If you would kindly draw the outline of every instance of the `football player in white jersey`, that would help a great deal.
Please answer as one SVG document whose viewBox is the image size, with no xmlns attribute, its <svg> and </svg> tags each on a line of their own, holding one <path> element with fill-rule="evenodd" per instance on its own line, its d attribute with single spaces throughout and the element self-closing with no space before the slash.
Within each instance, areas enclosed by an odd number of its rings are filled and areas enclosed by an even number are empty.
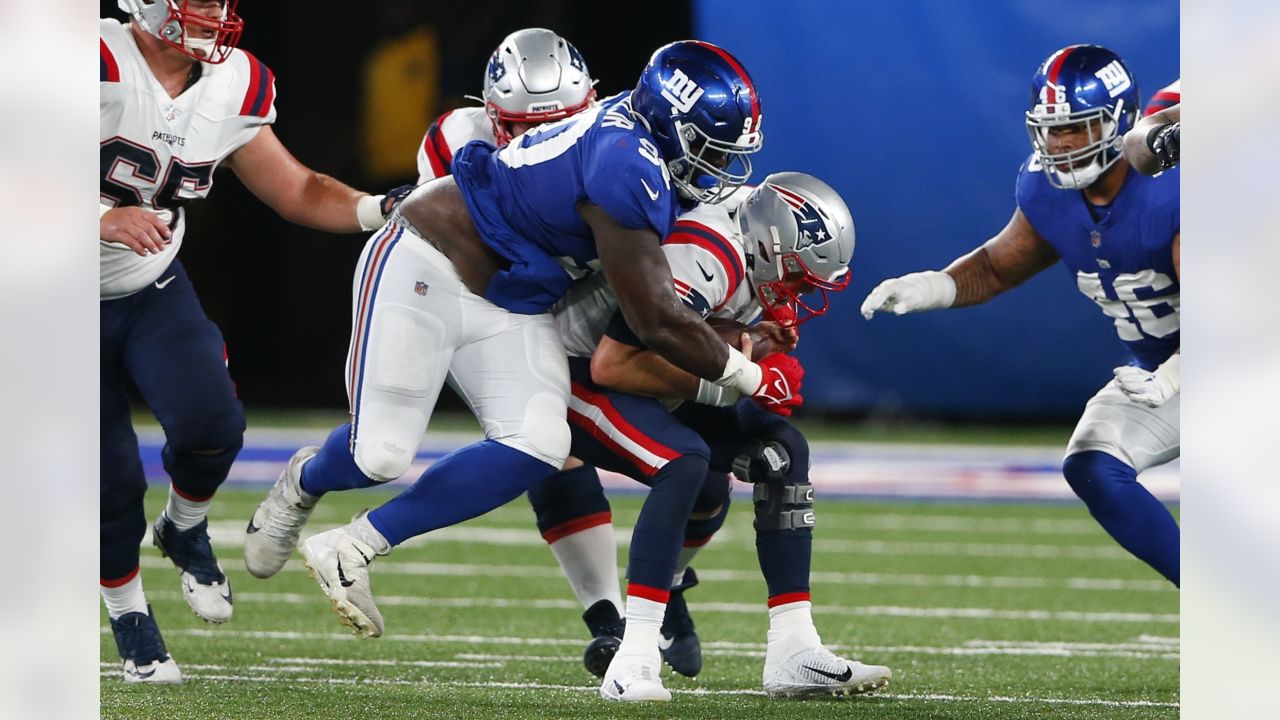
<svg viewBox="0 0 1280 720">
<path fill-rule="evenodd" d="M 783 417 L 802 400 L 795 385 L 785 388 L 785 412 L 767 412 L 756 403 L 681 370 L 644 347 L 624 325 L 607 285 L 596 279 L 576 288 L 557 311 L 557 321 L 571 355 L 573 454 L 649 485 L 660 470 L 683 463 L 688 472 L 702 471 L 705 480 L 682 505 L 686 522 L 673 583 L 687 582 L 686 567 L 723 523 L 729 504 L 728 471 L 753 484 L 759 562 L 767 584 L 770 624 L 762 684 L 770 697 L 865 693 L 888 684 L 891 670 L 841 658 L 825 649 L 812 622 L 809 577 L 813 516 L 807 442 Z M 722 205 L 702 205 L 684 214 L 663 244 L 680 300 L 705 318 L 749 322 L 763 315 L 766 321 L 755 326 L 782 352 L 795 348 L 795 325 L 826 311 L 828 292 L 845 289 L 854 242 L 852 217 L 837 193 L 820 180 L 801 173 L 777 173 L 766 177 L 735 212 Z M 650 701 L 671 699 L 659 680 L 657 627 L 641 628 L 636 621 L 646 606 L 661 602 L 669 584 L 657 559 L 670 547 L 650 509 L 676 514 L 676 492 L 668 483 L 659 501 L 656 483 L 635 526 L 630 553 L 626 634 L 605 675 L 600 694 L 610 700 Z M 821 302 L 807 302 L 803 294 L 821 293 Z"/>
<path fill-rule="evenodd" d="M 228 372 L 222 336 L 203 311 L 177 255 L 186 233 L 183 205 L 209 194 L 215 168 L 225 163 L 253 193 L 290 221 L 333 232 L 353 232 L 380 226 L 403 191 L 370 197 L 301 164 L 283 146 L 268 126 L 275 120 L 273 73 L 252 55 L 235 47 L 244 26 L 233 0 L 119 0 L 130 22 L 104 18 L 100 23 L 100 214 L 101 432 L 100 585 L 127 682 L 181 683 L 181 671 L 166 650 L 143 591 L 139 570 L 139 546 L 147 527 L 143 506 L 146 482 L 131 421 L 127 386 L 135 385 L 164 428 L 163 464 L 172 481 L 167 506 L 152 526 L 154 543 L 179 569 L 183 596 L 196 614 L 208 622 L 223 623 L 232 615 L 232 591 L 210 548 L 206 516 L 215 490 L 224 479 L 242 443 L 245 415 Z"/>
<path fill-rule="evenodd" d="M 1145 174 L 1153 175 L 1178 165 L 1180 152 L 1180 80 L 1176 80 L 1155 94 L 1144 109 L 1144 116 L 1124 137 L 1123 151 L 1126 159 L 1134 168 Z"/>
</svg>

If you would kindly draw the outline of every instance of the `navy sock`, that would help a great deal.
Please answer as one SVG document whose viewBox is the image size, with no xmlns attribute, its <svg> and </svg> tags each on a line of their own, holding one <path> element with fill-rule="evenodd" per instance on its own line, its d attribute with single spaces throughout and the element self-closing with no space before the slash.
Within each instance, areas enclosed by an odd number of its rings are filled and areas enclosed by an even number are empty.
<svg viewBox="0 0 1280 720">
<path fill-rule="evenodd" d="M 302 489 L 309 494 L 318 497 L 332 490 L 344 490 L 368 487 L 379 484 L 363 473 L 356 464 L 349 445 L 350 424 L 344 424 L 332 431 L 316 456 L 303 465 L 301 479 Z"/>
<path fill-rule="evenodd" d="M 629 554 L 628 580 L 632 583 L 666 591 L 670 586 L 683 542 L 686 524 L 707 473 L 707 458 L 694 455 L 683 455 L 667 463 L 649 479 L 651 488 L 635 524 Z"/>
<path fill-rule="evenodd" d="M 534 484 L 556 472 L 556 468 L 530 455 L 491 439 L 456 450 L 433 464 L 412 486 L 368 515 L 369 520 L 393 547 L 413 537 L 481 515 L 514 499 Z"/>
<path fill-rule="evenodd" d="M 1154 568 L 1176 586 L 1180 584 L 1180 533 L 1178 525 L 1167 508 L 1136 480 L 1136 470 L 1114 457 L 1098 450 L 1072 454 L 1064 460 L 1063 473 L 1073 490 L 1084 502 L 1095 519 L 1125 549 Z"/>
</svg>

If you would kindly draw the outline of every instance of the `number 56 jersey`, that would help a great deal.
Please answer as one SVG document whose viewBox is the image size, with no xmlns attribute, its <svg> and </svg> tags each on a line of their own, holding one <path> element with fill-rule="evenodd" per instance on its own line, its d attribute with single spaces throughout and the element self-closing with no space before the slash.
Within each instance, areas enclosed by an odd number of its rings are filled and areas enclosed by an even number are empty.
<svg viewBox="0 0 1280 720">
<path fill-rule="evenodd" d="M 1153 177 L 1129 170 L 1121 189 L 1109 207 L 1090 208 L 1081 191 L 1056 189 L 1048 183 L 1034 156 L 1021 167 L 1016 186 L 1017 205 L 1040 236 L 1051 244 L 1075 279 L 1080 292 L 1095 302 L 1114 323 L 1118 337 L 1142 367 L 1152 371 L 1180 347 L 1179 327 L 1180 285 L 1173 261 L 1172 242 L 1180 232 L 1180 201 L 1178 167 Z"/>
<path fill-rule="evenodd" d="M 171 98 L 147 65 L 128 25 L 112 19 L 100 20 L 100 203 L 111 207 L 140 206 L 159 215 L 172 229 L 172 241 L 162 253 L 143 257 L 119 243 L 100 242 L 100 298 L 105 300 L 130 295 L 156 280 L 177 255 L 185 233 L 182 205 L 208 195 L 216 165 L 250 140 L 263 125 L 275 122 L 274 76 L 267 67 L 251 55 L 237 48 L 222 65 L 199 64 L 199 79 L 176 98 Z"/>
</svg>

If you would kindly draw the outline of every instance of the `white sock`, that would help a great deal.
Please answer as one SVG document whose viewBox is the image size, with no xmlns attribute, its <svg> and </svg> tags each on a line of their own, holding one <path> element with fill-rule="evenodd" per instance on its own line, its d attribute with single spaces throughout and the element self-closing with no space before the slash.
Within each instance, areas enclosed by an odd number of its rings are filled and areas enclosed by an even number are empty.
<svg viewBox="0 0 1280 720">
<path fill-rule="evenodd" d="M 620 588 L 620 579 L 617 561 L 617 543 L 612 524 L 606 523 L 564 536 L 549 544 L 549 548 L 557 560 L 567 581 L 585 610 L 601 600 L 609 600 L 621 615 L 623 606 Z"/>
<path fill-rule="evenodd" d="M 653 656 L 649 659 L 657 658 L 660 635 L 660 630 L 667 603 L 656 601 L 633 595 L 628 595 L 626 603 L 626 628 L 617 655 L 638 656 Z"/>
<path fill-rule="evenodd" d="M 703 546 L 700 545 L 695 547 L 682 547 L 679 556 L 672 584 L 673 587 L 679 585 L 683 580 L 685 572 Z"/>
<path fill-rule="evenodd" d="M 146 599 L 143 589 L 140 572 L 135 572 L 132 578 L 120 585 L 111 587 L 100 584 L 100 590 L 110 618 L 116 619 L 130 612 L 140 612 L 144 614 L 148 612 Z"/>
<path fill-rule="evenodd" d="M 193 528 L 206 518 L 213 498 L 201 501 L 192 500 L 184 497 L 178 493 L 172 484 L 169 489 L 168 500 L 164 513 L 167 518 L 173 523 L 178 530 L 183 531 Z"/>
<path fill-rule="evenodd" d="M 770 625 L 767 636 L 769 646 L 779 643 L 794 644 L 802 646 L 821 645 L 821 641 L 813 621 L 811 611 L 812 605 L 811 601 L 797 601 L 776 606 L 769 609 Z"/>
</svg>

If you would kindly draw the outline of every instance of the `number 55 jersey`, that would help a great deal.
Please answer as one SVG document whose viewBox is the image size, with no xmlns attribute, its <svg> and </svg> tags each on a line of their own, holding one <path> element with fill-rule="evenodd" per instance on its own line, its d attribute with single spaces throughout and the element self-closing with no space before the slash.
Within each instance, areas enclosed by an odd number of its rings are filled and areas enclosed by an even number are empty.
<svg viewBox="0 0 1280 720">
<path fill-rule="evenodd" d="M 1120 191 L 1108 207 L 1091 207 L 1080 191 L 1058 189 L 1050 186 L 1034 155 L 1021 167 L 1016 186 L 1017 205 L 1040 236 L 1050 243 L 1074 277 L 1080 291 L 1097 304 L 1114 322 L 1118 336 L 1142 368 L 1153 370 L 1179 348 L 1180 283 L 1173 263 L 1172 242 L 1180 232 L 1179 173 L 1176 167 L 1152 178 L 1129 170 Z"/>
<path fill-rule="evenodd" d="M 106 300 L 130 295 L 156 280 L 176 257 L 185 233 L 182 205 L 208 195 L 217 164 L 251 140 L 262 126 L 274 122 L 274 75 L 266 66 L 244 50 L 235 49 L 223 64 L 198 63 L 193 70 L 199 77 L 176 98 L 171 98 L 148 66 L 128 25 L 113 19 L 100 20 L 100 203 L 110 207 L 139 206 L 155 213 L 172 229 L 172 241 L 162 253 L 143 257 L 119 243 L 100 242 L 100 298 Z"/>
</svg>

